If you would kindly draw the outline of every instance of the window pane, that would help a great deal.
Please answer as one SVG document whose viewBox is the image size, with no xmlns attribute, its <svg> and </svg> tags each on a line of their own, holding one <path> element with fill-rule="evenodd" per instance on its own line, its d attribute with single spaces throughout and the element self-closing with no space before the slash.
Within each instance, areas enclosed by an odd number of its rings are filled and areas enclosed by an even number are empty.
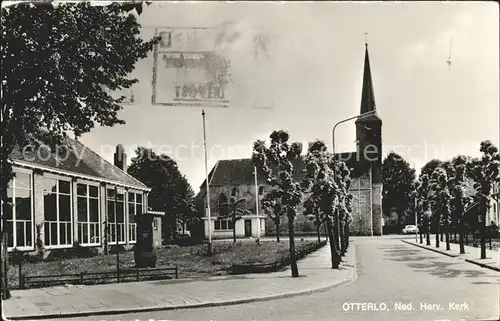
<svg viewBox="0 0 500 321">
<path fill-rule="evenodd" d="M 13 239 L 13 223 L 12 221 L 8 221 L 7 223 L 8 239 L 8 247 L 12 247 L 14 246 Z"/>
<path fill-rule="evenodd" d="M 124 194 L 120 193 L 118 193 L 117 196 L 117 200 L 120 201 L 124 201 Z"/>
<path fill-rule="evenodd" d="M 59 180 L 59 193 L 70 194 L 70 182 L 68 181 Z"/>
<path fill-rule="evenodd" d="M 25 235 L 24 228 L 24 222 L 19 222 L 17 223 L 16 224 L 16 247 L 19 247 L 26 246 L 25 242 L 24 241 L 24 233 Z"/>
<path fill-rule="evenodd" d="M 60 236 L 59 240 L 61 245 L 66 244 L 66 224 L 64 223 L 59 223 L 60 235 Z"/>
<path fill-rule="evenodd" d="M 142 203 L 143 197 L 143 195 L 138 193 L 136 195 L 136 202 L 138 203 Z"/>
<path fill-rule="evenodd" d="M 129 204 L 129 221 L 130 223 L 134 222 L 135 210 L 135 205 L 133 204 Z"/>
<path fill-rule="evenodd" d="M 44 190 L 50 192 L 54 192 L 54 194 L 57 190 L 56 188 L 57 180 L 50 178 L 44 177 L 43 180 Z"/>
<path fill-rule="evenodd" d="M 6 212 L 5 214 L 8 220 L 13 218 L 13 206 L 12 206 L 14 201 L 13 196 L 13 189 L 9 188 L 7 188 L 7 203 L 5 207 L 6 208 Z"/>
<path fill-rule="evenodd" d="M 136 215 L 140 215 L 143 214 L 142 206 L 143 205 L 139 204 L 137 205 L 136 206 Z"/>
<path fill-rule="evenodd" d="M 44 245 L 50 245 L 50 224 L 49 222 L 45 222 L 44 225 Z"/>
<path fill-rule="evenodd" d="M 227 228 L 227 222 L 228 221 L 225 220 L 221 221 L 221 228 L 222 230 L 226 230 Z"/>
<path fill-rule="evenodd" d="M 128 193 L 129 202 L 135 202 L 135 193 Z"/>
<path fill-rule="evenodd" d="M 31 214 L 32 210 L 31 201 L 31 192 L 30 190 L 18 189 L 16 188 L 15 192 L 16 200 L 15 198 L 16 203 L 15 210 L 16 219 L 23 220 L 31 220 Z"/>
<path fill-rule="evenodd" d="M 125 222 L 125 216 L 124 207 L 124 203 L 122 202 L 117 202 L 116 209 L 117 207 L 117 220 L 120 224 L 121 223 Z"/>
<path fill-rule="evenodd" d="M 228 221 L 228 227 L 229 229 L 233 229 L 233 225 L 232 221 Z"/>
<path fill-rule="evenodd" d="M 25 229 L 26 237 L 26 246 L 33 246 L 33 241 L 32 243 L 33 235 L 33 226 L 32 222 L 26 222 L 26 231 Z"/>
<path fill-rule="evenodd" d="M 15 181 L 15 188 L 31 189 L 31 174 L 23 173 L 16 172 Z"/>
<path fill-rule="evenodd" d="M 110 201 L 108 201 L 108 213 L 107 211 L 108 222 L 114 222 L 114 202 Z"/>
<path fill-rule="evenodd" d="M 77 195 L 84 196 L 88 195 L 87 194 L 87 185 L 85 184 L 77 184 Z"/>
<path fill-rule="evenodd" d="M 96 197 L 96 199 L 99 195 L 99 188 L 96 186 L 89 185 L 89 193 L 91 197 Z"/>
<path fill-rule="evenodd" d="M 50 223 L 50 234 L 51 232 L 50 239 L 50 245 L 57 245 L 57 235 L 58 237 L 57 228 L 57 223 Z"/>
<path fill-rule="evenodd" d="M 115 194 L 114 189 L 107 189 L 107 198 L 110 199 L 114 199 Z"/>
<path fill-rule="evenodd" d="M 46 221 L 56 221 L 57 219 L 56 195 L 57 194 L 48 193 L 50 194 L 44 195 L 44 216 Z"/>
<path fill-rule="evenodd" d="M 87 222 L 87 198 L 85 197 L 78 197 L 77 200 L 78 220 L 78 222 Z"/>
<path fill-rule="evenodd" d="M 82 239 L 85 243 L 89 243 L 89 237 L 88 224 L 84 224 L 83 227 L 83 239 Z"/>
<path fill-rule="evenodd" d="M 213 229 L 217 230 L 221 230 L 220 229 L 221 226 L 220 221 L 215 221 L 215 228 Z"/>
<path fill-rule="evenodd" d="M 98 223 L 99 221 L 99 200 L 97 199 L 91 199 L 93 198 L 89 199 L 89 207 L 90 221 Z"/>
<path fill-rule="evenodd" d="M 71 221 L 71 197 L 68 195 L 59 195 L 59 220 L 62 221 Z"/>
</svg>

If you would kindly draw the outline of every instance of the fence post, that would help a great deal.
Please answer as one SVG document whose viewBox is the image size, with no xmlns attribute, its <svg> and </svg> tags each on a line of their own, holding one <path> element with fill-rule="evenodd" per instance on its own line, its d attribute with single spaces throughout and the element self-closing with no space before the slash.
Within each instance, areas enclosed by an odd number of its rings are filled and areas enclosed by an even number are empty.
<svg viewBox="0 0 500 321">
<path fill-rule="evenodd" d="M 136 269 L 136 281 L 139 281 L 139 270 L 137 266 Z"/>
<path fill-rule="evenodd" d="M 84 285 L 83 284 L 84 278 L 84 274 L 82 270 L 80 273 L 80 284 Z"/>
<path fill-rule="evenodd" d="M 178 268 L 176 265 L 175 270 L 175 278 L 178 279 Z"/>
<path fill-rule="evenodd" d="M 20 279 L 20 287 L 21 289 L 25 289 L 25 275 L 23 274 L 21 274 Z"/>
</svg>

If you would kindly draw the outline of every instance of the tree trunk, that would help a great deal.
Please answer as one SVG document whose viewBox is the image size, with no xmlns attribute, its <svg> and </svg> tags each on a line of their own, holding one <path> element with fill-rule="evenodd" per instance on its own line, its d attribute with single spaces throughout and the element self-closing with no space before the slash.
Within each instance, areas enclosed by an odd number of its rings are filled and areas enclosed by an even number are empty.
<svg viewBox="0 0 500 321">
<path fill-rule="evenodd" d="M 338 223 L 338 240 L 340 256 L 344 256 L 343 238 L 343 225 L 340 220 Z"/>
<path fill-rule="evenodd" d="M 334 243 L 333 227 L 332 225 L 331 218 L 327 218 L 326 222 L 327 222 L 328 237 L 329 239 L 331 255 L 332 269 L 337 269 L 339 265 L 336 258 L 336 251 Z"/>
<path fill-rule="evenodd" d="M 335 252 L 335 259 L 337 266 L 340 264 L 341 260 L 340 250 L 339 239 L 339 226 L 338 213 L 334 215 L 336 215 L 336 224 L 333 224 L 333 233 Z"/>
<path fill-rule="evenodd" d="M 447 222 L 445 234 L 446 250 L 449 251 L 450 249 L 450 236 L 449 229 L 449 225 Z"/>
<path fill-rule="evenodd" d="M 275 222 L 276 224 L 276 233 L 277 243 L 280 243 L 280 221 L 279 216 L 278 216 Z"/>
<path fill-rule="evenodd" d="M 288 221 L 289 229 L 289 247 L 290 255 L 291 267 L 292 277 L 297 277 L 299 276 L 295 253 L 294 232 L 293 220 L 294 218 L 290 213 L 288 216 L 289 223 Z"/>
<path fill-rule="evenodd" d="M 236 243 L 236 234 L 235 223 L 233 220 L 233 243 Z"/>
<path fill-rule="evenodd" d="M 320 231 L 321 226 L 322 225 L 318 224 L 317 229 L 317 235 L 318 243 L 319 243 L 321 242 Z"/>
<path fill-rule="evenodd" d="M 346 223 L 345 226 L 345 237 L 346 251 L 349 247 L 349 223 Z"/>
<path fill-rule="evenodd" d="M 465 217 L 462 212 L 462 214 L 458 219 L 458 241 L 460 249 L 460 254 L 465 254 L 464 237 L 465 231 L 465 225 L 464 223 Z"/>
<path fill-rule="evenodd" d="M 481 250 L 481 254 L 480 259 L 486 259 L 486 207 L 486 201 L 483 196 L 482 198 L 481 196 L 480 205 L 480 215 L 481 219 L 480 226 L 480 234 L 481 240 L 480 238 Z"/>
</svg>

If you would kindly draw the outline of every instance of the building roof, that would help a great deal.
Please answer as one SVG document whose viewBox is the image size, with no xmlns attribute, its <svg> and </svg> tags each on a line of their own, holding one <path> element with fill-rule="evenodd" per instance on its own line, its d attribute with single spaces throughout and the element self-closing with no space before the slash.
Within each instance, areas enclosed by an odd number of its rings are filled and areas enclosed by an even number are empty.
<svg viewBox="0 0 500 321">
<path fill-rule="evenodd" d="M 209 183 L 210 187 L 227 186 L 250 185 L 254 185 L 254 166 L 251 158 L 245 159 L 223 160 L 218 161 L 209 174 Z M 362 174 L 360 162 L 357 159 L 357 152 L 348 152 L 346 153 L 337 153 L 337 158 L 345 162 L 351 171 L 353 177 L 357 177 Z M 294 169 L 294 180 L 301 180 L 304 175 L 305 163 L 305 156 L 301 156 L 300 158 L 292 162 Z M 263 184 L 265 180 L 263 173 L 259 171 L 258 176 L 258 184 Z M 200 190 L 204 190 L 206 185 L 205 179 L 200 187 Z"/>
<path fill-rule="evenodd" d="M 16 147 L 11 154 L 12 161 L 16 165 L 33 168 L 38 168 L 47 171 L 51 171 L 66 175 L 111 183 L 130 188 L 142 190 L 151 190 L 146 185 L 112 164 L 77 140 L 67 138 L 62 146 L 58 148 L 58 152 L 51 152 L 47 144 L 35 149 L 27 147 L 25 148 Z"/>
</svg>

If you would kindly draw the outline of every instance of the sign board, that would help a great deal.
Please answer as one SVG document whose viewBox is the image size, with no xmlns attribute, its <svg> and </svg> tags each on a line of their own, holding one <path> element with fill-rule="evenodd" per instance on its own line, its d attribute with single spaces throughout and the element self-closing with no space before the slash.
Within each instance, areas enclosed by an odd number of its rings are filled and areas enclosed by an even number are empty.
<svg viewBox="0 0 500 321">
<path fill-rule="evenodd" d="M 230 64 L 229 60 L 223 56 L 222 51 L 217 45 L 220 41 L 220 30 L 213 28 L 156 28 L 156 35 L 161 37 L 160 43 L 155 46 L 154 56 L 152 105 L 182 106 L 229 107 L 231 99 L 230 87 L 228 83 Z"/>
</svg>

